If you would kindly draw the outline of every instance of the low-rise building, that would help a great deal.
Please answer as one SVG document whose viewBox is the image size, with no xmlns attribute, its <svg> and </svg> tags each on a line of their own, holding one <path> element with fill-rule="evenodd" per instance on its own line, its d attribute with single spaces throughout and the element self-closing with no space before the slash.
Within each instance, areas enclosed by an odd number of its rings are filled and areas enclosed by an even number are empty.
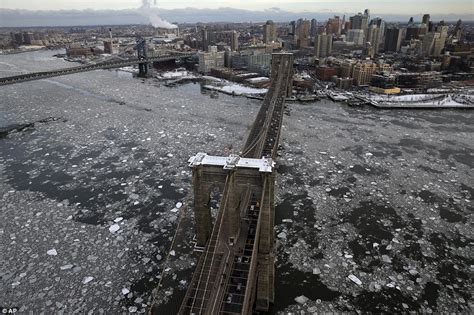
<svg viewBox="0 0 474 315">
<path fill-rule="evenodd" d="M 331 80 L 331 77 L 335 75 L 337 75 L 337 70 L 336 68 L 325 65 L 320 66 L 316 67 L 315 74 L 318 79 L 323 81 L 327 81 Z"/>
</svg>

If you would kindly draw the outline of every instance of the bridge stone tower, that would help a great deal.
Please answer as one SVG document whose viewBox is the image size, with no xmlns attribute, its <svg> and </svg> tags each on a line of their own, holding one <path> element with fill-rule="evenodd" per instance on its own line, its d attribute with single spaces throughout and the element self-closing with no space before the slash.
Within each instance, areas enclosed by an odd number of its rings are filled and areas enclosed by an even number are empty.
<svg viewBox="0 0 474 315">
<path fill-rule="evenodd" d="M 147 77 L 148 73 L 148 68 L 149 66 L 147 61 L 146 61 L 148 58 L 147 53 L 147 49 L 146 40 L 142 38 L 138 38 L 140 39 L 137 39 L 137 47 L 136 45 L 137 52 L 137 56 L 139 60 L 144 60 L 144 62 L 139 63 L 139 71 L 138 76 L 141 77 Z"/>
</svg>

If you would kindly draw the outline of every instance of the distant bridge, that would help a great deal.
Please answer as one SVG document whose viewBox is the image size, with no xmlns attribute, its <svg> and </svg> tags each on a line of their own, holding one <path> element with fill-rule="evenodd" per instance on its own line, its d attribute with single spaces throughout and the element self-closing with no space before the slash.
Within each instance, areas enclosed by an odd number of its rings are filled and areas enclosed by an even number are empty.
<svg viewBox="0 0 474 315">
<path fill-rule="evenodd" d="M 272 54 L 272 83 L 253 125 L 246 143 L 239 156 L 233 155 L 226 157 L 210 156 L 204 153 L 199 153 L 188 161 L 193 169 L 194 205 L 197 239 L 197 246 L 204 247 L 178 314 L 251 314 L 255 311 L 268 311 L 270 306 L 274 301 L 275 256 L 274 249 L 274 222 L 275 218 L 274 189 L 276 172 L 275 166 L 284 110 L 285 99 L 292 87 L 293 65 L 293 54 Z M 222 194 L 218 215 L 213 225 L 209 207 L 210 193 L 214 187 L 220 187 Z"/>
<path fill-rule="evenodd" d="M 0 86 L 28 81 L 37 80 L 54 77 L 71 74 L 96 70 L 101 69 L 107 69 L 118 68 L 137 64 L 140 65 L 139 70 L 141 75 L 146 74 L 148 65 L 149 63 L 160 62 L 193 57 L 196 54 L 184 53 L 174 53 L 174 54 L 143 57 L 135 57 L 131 59 L 108 61 L 100 63 L 80 66 L 47 71 L 29 73 L 0 78 Z"/>
</svg>

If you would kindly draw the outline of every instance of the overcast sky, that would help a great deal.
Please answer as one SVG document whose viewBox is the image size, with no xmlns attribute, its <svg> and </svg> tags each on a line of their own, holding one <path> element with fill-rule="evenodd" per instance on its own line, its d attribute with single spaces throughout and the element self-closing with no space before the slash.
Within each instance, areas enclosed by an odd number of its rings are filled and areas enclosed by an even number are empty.
<svg viewBox="0 0 474 315">
<path fill-rule="evenodd" d="M 191 7 L 202 8 L 211 8 L 228 7 L 251 10 L 264 10 L 273 7 L 277 7 L 283 10 L 295 12 L 311 11 L 326 12 L 330 11 L 339 12 L 358 12 L 367 7 L 375 14 L 412 14 L 429 13 L 434 14 L 441 13 L 445 14 L 450 13 L 461 13 L 465 14 L 470 12 L 474 16 L 474 0 L 360 0 L 347 0 L 343 1 L 337 0 L 219 0 L 151 0 L 152 3 L 155 2 L 157 7 L 168 9 Z M 142 0 L 0 0 L 0 8 L 9 9 L 50 10 L 87 9 L 126 9 L 137 8 L 142 5 Z"/>
</svg>

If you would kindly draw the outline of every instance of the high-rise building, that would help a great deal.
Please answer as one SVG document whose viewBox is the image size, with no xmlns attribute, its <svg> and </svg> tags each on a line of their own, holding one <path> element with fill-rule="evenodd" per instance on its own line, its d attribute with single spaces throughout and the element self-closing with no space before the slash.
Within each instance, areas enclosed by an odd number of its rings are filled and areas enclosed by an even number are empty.
<svg viewBox="0 0 474 315">
<path fill-rule="evenodd" d="M 425 14 L 424 16 L 423 14 L 422 22 L 423 24 L 428 25 L 429 25 L 430 20 L 430 16 L 429 14 Z"/>
<path fill-rule="evenodd" d="M 296 21 L 291 21 L 289 25 L 290 30 L 289 31 L 289 35 L 295 35 L 296 33 Z"/>
<path fill-rule="evenodd" d="M 204 29 L 201 29 L 201 48 L 203 51 L 207 51 L 208 49 L 208 44 L 209 46 L 208 39 L 208 32 L 206 28 L 202 28 Z"/>
<path fill-rule="evenodd" d="M 231 50 L 234 51 L 238 51 L 239 49 L 239 33 L 235 31 L 232 31 L 231 36 Z"/>
<path fill-rule="evenodd" d="M 375 24 L 371 24 L 368 30 L 367 42 L 371 42 L 370 43 L 373 48 L 373 54 L 377 56 L 379 49 L 380 51 L 381 33 L 381 29 L 374 23 Z"/>
<path fill-rule="evenodd" d="M 339 17 L 340 16 L 334 16 L 334 18 L 332 18 L 328 19 L 327 26 L 326 24 L 327 34 L 338 34 L 338 36 L 341 32 L 341 21 Z"/>
<path fill-rule="evenodd" d="M 436 32 L 430 32 L 426 34 L 423 38 L 422 47 L 422 51 L 424 56 L 435 56 L 437 57 L 441 55 L 441 53 L 445 46 L 448 33 L 448 26 L 441 25 L 436 28 Z"/>
<path fill-rule="evenodd" d="M 370 42 L 370 43 L 374 49 L 374 55 L 377 55 L 381 48 L 383 48 L 383 44 L 385 28 L 385 22 L 380 18 L 376 18 L 371 20 L 369 25 L 369 29 L 367 33 L 367 38 L 366 42 Z"/>
<path fill-rule="evenodd" d="M 453 31 L 453 39 L 459 40 L 463 39 L 462 38 L 463 33 L 462 35 L 463 28 L 462 21 L 460 18 L 457 22 L 455 27 Z"/>
<path fill-rule="evenodd" d="M 311 25 L 309 20 L 299 20 L 298 22 L 296 33 L 297 31 L 297 39 L 298 47 L 302 48 L 304 47 L 308 47 L 309 45 L 309 38 Z"/>
<path fill-rule="evenodd" d="M 369 9 L 365 9 L 364 11 L 364 15 L 367 16 L 367 19 L 370 20 L 370 10 Z"/>
<path fill-rule="evenodd" d="M 364 31 L 361 29 L 352 29 L 347 31 L 347 36 L 346 38 L 348 42 L 354 42 L 354 44 L 358 46 L 362 46 L 364 43 Z"/>
<path fill-rule="evenodd" d="M 419 39 L 422 34 L 424 34 L 425 28 L 423 25 L 424 24 L 412 24 L 408 26 L 406 30 L 405 40 L 408 41 L 415 39 Z"/>
<path fill-rule="evenodd" d="M 329 57 L 332 51 L 332 34 L 325 34 L 325 33 L 321 35 L 317 35 L 315 39 L 315 57 L 318 58 Z"/>
<path fill-rule="evenodd" d="M 360 13 L 356 15 L 351 17 L 350 16 L 351 28 L 352 29 L 362 29 L 365 35 L 367 34 L 368 26 L 368 19 L 369 19 L 368 15 L 362 14 Z"/>
<path fill-rule="evenodd" d="M 316 19 L 312 19 L 311 22 L 310 31 L 310 35 L 311 37 L 315 37 L 317 33 L 317 21 Z"/>
<path fill-rule="evenodd" d="M 274 42 L 275 40 L 276 42 L 276 26 L 273 21 L 269 20 L 263 26 L 263 40 L 265 44 Z"/>
<path fill-rule="evenodd" d="M 397 52 L 400 50 L 402 35 L 402 31 L 400 28 L 396 27 L 386 28 L 385 38 L 384 49 L 385 52 Z"/>
</svg>

